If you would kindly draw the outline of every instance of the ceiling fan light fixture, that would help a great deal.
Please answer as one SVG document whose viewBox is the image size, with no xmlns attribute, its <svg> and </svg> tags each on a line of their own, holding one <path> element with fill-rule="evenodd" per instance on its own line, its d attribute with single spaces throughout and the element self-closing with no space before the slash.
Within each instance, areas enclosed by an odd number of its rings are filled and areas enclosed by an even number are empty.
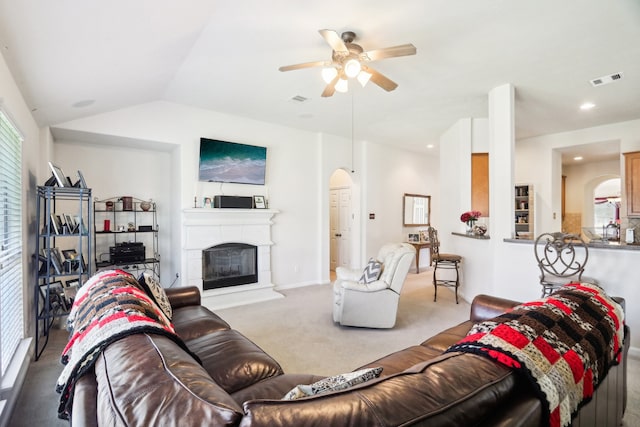
<svg viewBox="0 0 640 427">
<path fill-rule="evenodd" d="M 347 77 L 352 78 L 358 76 L 361 70 L 361 66 L 360 62 L 356 59 L 352 58 L 345 63 L 344 67 L 345 73 Z"/>
<path fill-rule="evenodd" d="M 358 80 L 362 87 L 366 87 L 365 86 L 368 82 L 372 76 L 372 74 L 366 71 L 362 70 L 357 76 L 357 80 Z"/>
<path fill-rule="evenodd" d="M 335 67 L 326 67 L 322 69 L 321 74 L 323 79 L 325 83 L 329 84 L 336 76 L 338 72 Z"/>
<path fill-rule="evenodd" d="M 346 79 L 342 78 L 339 78 L 335 85 L 335 90 L 338 92 L 342 93 L 346 93 L 348 90 L 348 82 Z"/>
</svg>

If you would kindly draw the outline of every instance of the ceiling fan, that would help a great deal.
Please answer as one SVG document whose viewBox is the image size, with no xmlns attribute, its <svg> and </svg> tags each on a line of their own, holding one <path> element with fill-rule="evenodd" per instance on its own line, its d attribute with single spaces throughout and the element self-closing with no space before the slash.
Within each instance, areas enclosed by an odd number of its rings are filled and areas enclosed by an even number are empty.
<svg viewBox="0 0 640 427">
<path fill-rule="evenodd" d="M 331 60 L 310 62 L 279 67 L 281 72 L 313 67 L 323 67 L 323 77 L 327 85 L 322 93 L 322 97 L 331 97 L 336 91 L 347 92 L 347 78 L 356 77 L 363 86 L 370 80 L 386 91 L 392 91 L 399 85 L 374 69 L 366 63 L 394 57 L 407 56 L 416 54 L 416 47 L 411 44 L 406 44 L 397 46 L 366 51 L 359 45 L 354 43 L 356 35 L 353 31 L 344 31 L 340 37 L 336 31 L 324 29 L 318 31 L 333 50 Z"/>
</svg>

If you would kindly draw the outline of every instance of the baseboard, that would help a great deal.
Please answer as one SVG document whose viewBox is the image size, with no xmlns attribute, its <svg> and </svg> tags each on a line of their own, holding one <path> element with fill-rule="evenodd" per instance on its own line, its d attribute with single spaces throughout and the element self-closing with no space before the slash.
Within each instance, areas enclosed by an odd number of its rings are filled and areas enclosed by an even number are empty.
<svg viewBox="0 0 640 427">
<path fill-rule="evenodd" d="M 292 284 L 284 285 L 277 285 L 274 290 L 281 290 L 292 289 L 309 286 L 326 285 L 332 283 L 329 281 L 322 282 L 312 281 L 309 281 L 305 282 L 300 282 Z"/>
</svg>

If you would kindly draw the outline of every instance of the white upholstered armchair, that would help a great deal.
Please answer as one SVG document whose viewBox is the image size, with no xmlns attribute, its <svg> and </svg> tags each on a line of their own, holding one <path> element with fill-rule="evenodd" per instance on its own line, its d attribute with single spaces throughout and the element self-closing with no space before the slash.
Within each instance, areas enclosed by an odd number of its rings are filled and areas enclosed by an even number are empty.
<svg viewBox="0 0 640 427">
<path fill-rule="evenodd" d="M 400 293 L 412 262 L 415 255 L 415 248 L 411 245 L 404 243 L 385 244 L 379 251 L 377 259 L 381 264 L 382 268 L 379 277 L 369 274 L 366 280 L 361 269 L 356 270 L 339 267 L 335 270 L 337 277 L 333 287 L 334 296 L 333 307 L 333 320 L 345 326 L 353 326 L 375 328 L 392 328 L 395 324 Z"/>
</svg>

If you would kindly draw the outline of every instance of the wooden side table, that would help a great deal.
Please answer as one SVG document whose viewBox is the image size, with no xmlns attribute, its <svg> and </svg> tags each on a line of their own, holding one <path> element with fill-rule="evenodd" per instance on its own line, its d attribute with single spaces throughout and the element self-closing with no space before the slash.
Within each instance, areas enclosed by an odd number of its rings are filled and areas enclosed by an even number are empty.
<svg viewBox="0 0 640 427">
<path fill-rule="evenodd" d="M 426 248 L 430 249 L 429 250 L 429 266 L 433 265 L 432 264 L 432 253 L 431 246 L 430 242 L 406 242 L 412 245 L 416 250 L 416 272 L 418 275 L 419 271 L 420 262 L 419 264 L 419 262 L 421 249 Z"/>
</svg>

